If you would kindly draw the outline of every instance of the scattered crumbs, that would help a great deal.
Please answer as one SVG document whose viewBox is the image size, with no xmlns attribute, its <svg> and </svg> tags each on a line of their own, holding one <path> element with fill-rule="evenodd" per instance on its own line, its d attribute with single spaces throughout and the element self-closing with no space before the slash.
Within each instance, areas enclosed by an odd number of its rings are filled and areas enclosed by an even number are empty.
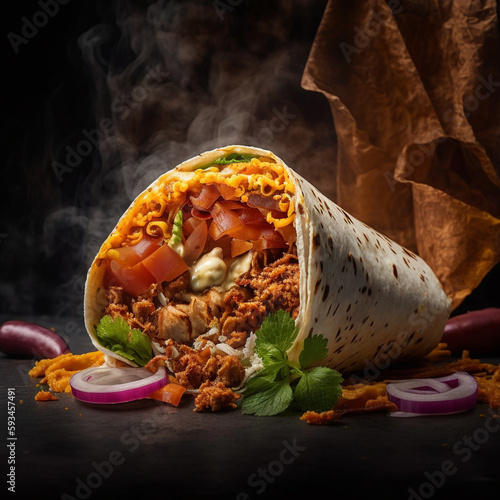
<svg viewBox="0 0 500 500">
<path fill-rule="evenodd" d="M 55 395 L 47 391 L 40 390 L 35 396 L 35 400 L 38 401 L 57 401 L 58 399 Z"/>
</svg>

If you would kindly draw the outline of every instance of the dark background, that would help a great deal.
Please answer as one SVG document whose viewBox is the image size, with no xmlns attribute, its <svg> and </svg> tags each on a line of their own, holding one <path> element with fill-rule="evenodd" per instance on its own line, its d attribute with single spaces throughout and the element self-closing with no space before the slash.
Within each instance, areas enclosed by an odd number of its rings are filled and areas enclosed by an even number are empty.
<svg viewBox="0 0 500 500">
<path fill-rule="evenodd" d="M 160 173 L 206 149 L 238 142 L 268 147 L 334 200 L 335 132 L 329 107 L 324 96 L 302 90 L 299 82 L 327 0 L 225 1 L 227 11 L 217 12 L 213 1 L 143 2 L 80 1 L 71 0 L 15 54 L 6 34 L 21 32 L 24 17 L 31 19 L 41 6 L 36 1 L 11 2 L 1 18 L 4 62 L 0 198 L 0 319 L 34 319 L 68 337 L 73 352 L 88 352 L 92 347 L 82 325 L 83 288 L 87 270 L 100 245 L 133 198 Z M 466 415 L 395 420 L 382 413 L 344 420 L 329 428 L 306 425 L 294 415 L 258 419 L 235 412 L 202 414 L 192 412 L 192 399 L 176 408 L 147 401 L 104 408 L 84 404 L 64 393 L 56 403 L 35 403 L 38 380 L 27 376 L 34 361 L 3 357 L 3 398 L 8 386 L 16 389 L 17 489 L 18 497 L 63 498 L 62 494 L 78 497 L 78 479 L 86 480 L 113 451 L 122 452 L 125 462 L 83 498 L 141 498 L 157 494 L 174 498 L 300 498 L 305 490 L 314 498 L 325 491 L 357 498 L 405 498 L 429 482 L 427 474 L 439 471 L 447 459 L 456 464 L 456 472 L 443 487 L 430 487 L 436 498 L 458 498 L 498 492 L 498 448 L 495 434 L 464 464 L 453 448 L 485 428 L 485 404 Z M 141 82 L 148 63 L 167 74 L 147 99 L 127 108 L 129 116 L 117 122 L 116 133 L 100 141 L 71 171 L 57 174 L 53 162 L 66 163 L 67 147 L 77 148 L 86 133 L 97 129 L 113 103 L 121 104 Z M 297 443 L 302 451 L 262 493 L 248 482 L 258 470 L 277 463 L 285 443 Z M 498 304 L 498 266 L 456 312 Z M 290 118 L 284 127 L 269 134 L 269 121 L 285 110 Z"/>
<path fill-rule="evenodd" d="M 50 3 L 55 15 L 35 18 L 44 25 L 15 51 L 7 34 L 22 35 L 23 25 L 42 10 L 40 3 L 32 1 L 15 2 L 2 17 L 4 65 L 3 91 L 0 244 L 0 313 L 13 316 L 81 316 L 85 274 L 97 250 L 133 198 L 159 174 L 200 152 L 232 143 L 249 144 L 271 149 L 328 196 L 335 200 L 335 133 L 328 103 L 322 95 L 301 89 L 300 82 L 309 51 L 327 1 L 258 1 L 106 2 L 73 0 L 64 5 Z M 116 132 L 92 146 L 75 167 L 60 171 L 53 163 L 67 165 L 68 146 L 76 150 L 89 132 L 99 129 L 102 118 L 110 117 L 110 106 L 124 103 L 141 81 L 147 67 L 161 67 L 162 79 L 147 100 L 127 101 L 127 117 L 116 121 Z M 497 286 L 499 273 L 498 266 L 455 313 L 499 304 Z M 279 130 L 268 132 L 272 118 L 288 115 Z"/>
</svg>

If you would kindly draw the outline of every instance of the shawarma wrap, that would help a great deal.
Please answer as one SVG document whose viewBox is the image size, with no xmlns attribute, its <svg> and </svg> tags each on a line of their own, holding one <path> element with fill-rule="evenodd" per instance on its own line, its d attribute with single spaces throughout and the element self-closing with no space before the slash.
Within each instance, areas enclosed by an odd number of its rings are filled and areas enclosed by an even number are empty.
<svg viewBox="0 0 500 500">
<path fill-rule="evenodd" d="M 241 365 L 229 363 L 225 382 L 228 387 L 241 383 L 242 374 L 256 368 L 252 355 L 252 337 L 267 315 L 278 310 L 288 311 L 298 327 L 298 337 L 288 353 L 290 359 L 298 359 L 305 337 L 321 334 L 328 339 L 328 354 L 322 363 L 341 372 L 360 370 L 383 357 L 393 363 L 423 357 L 438 344 L 450 311 L 450 302 L 433 272 L 421 258 L 351 216 L 321 193 L 271 152 L 252 147 L 230 146 L 196 156 L 159 177 L 135 199 L 101 247 L 88 272 L 84 302 L 86 327 L 95 346 L 110 357 L 134 366 L 143 365 L 153 356 L 162 355 L 174 373 L 184 373 L 185 384 L 194 388 L 216 372 L 221 376 L 225 359 L 237 360 Z M 121 338 L 108 336 L 109 322 L 119 318 L 127 327 Z M 189 352 L 201 358 L 196 371 L 182 356 Z M 208 366 L 212 357 L 217 360 L 212 371 Z"/>
</svg>

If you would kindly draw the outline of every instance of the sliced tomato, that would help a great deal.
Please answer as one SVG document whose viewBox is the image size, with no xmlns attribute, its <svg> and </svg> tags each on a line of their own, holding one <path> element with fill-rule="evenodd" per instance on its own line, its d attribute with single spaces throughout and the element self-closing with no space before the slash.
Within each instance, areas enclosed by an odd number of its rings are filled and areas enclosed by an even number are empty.
<svg viewBox="0 0 500 500">
<path fill-rule="evenodd" d="M 212 218 L 212 216 L 210 212 L 204 211 L 199 210 L 193 207 L 191 210 L 191 213 L 193 217 L 201 220 L 207 220 Z"/>
<path fill-rule="evenodd" d="M 248 197 L 248 205 L 251 207 L 268 209 L 269 210 L 279 210 L 279 201 L 275 200 L 271 197 L 257 194 L 250 194 Z"/>
<path fill-rule="evenodd" d="M 210 211 L 210 209 L 214 203 L 220 196 L 220 194 L 216 187 L 212 185 L 203 185 L 201 191 L 198 196 L 189 196 L 192 206 L 198 210 L 203 211 Z"/>
<path fill-rule="evenodd" d="M 234 232 L 245 228 L 244 224 L 240 220 L 237 214 L 236 214 L 231 210 L 224 206 L 224 204 L 220 202 L 216 202 L 212 208 L 211 213 L 213 220 L 213 224 L 211 224 L 209 232 L 211 237 L 218 240 L 221 236 L 226 235 L 234 236 Z"/>
<path fill-rule="evenodd" d="M 231 257 L 233 258 L 243 254 L 253 248 L 253 244 L 251 242 L 236 238 L 231 239 Z"/>
<path fill-rule="evenodd" d="M 158 249 L 162 241 L 162 238 L 155 238 L 147 235 L 142 238 L 140 242 L 132 246 L 126 246 L 112 249 L 110 257 L 123 267 L 131 267 L 138 263 L 157 249 Z"/>
<path fill-rule="evenodd" d="M 184 246 L 184 259 L 187 264 L 190 265 L 199 258 L 205 246 L 207 240 L 208 234 L 208 229 L 206 221 L 199 221 L 199 223 L 195 229 L 191 233 L 189 237 L 188 237 Z"/>
<path fill-rule="evenodd" d="M 163 243 L 163 238 L 159 237 L 152 237 L 148 235 L 145 235 L 140 242 L 135 245 L 129 247 L 137 254 L 140 260 L 142 260 L 155 251 Z"/>
<path fill-rule="evenodd" d="M 271 237 L 271 233 L 275 232 L 274 227 L 266 223 L 264 224 L 249 224 L 239 228 L 231 233 L 232 237 L 248 241 L 254 241 L 260 239 L 264 235 L 269 233 L 269 238 Z"/>
<path fill-rule="evenodd" d="M 151 274 L 154 278 L 153 282 L 158 283 L 165 281 L 171 281 L 179 276 L 184 272 L 188 270 L 188 268 L 181 256 L 176 252 L 167 244 L 163 244 L 163 245 L 141 262 L 144 266 Z"/>
<path fill-rule="evenodd" d="M 260 236 L 253 241 L 253 246 L 254 250 L 258 251 L 263 249 L 274 248 L 284 248 L 287 246 L 285 241 L 281 234 L 277 231 L 271 225 L 267 225 L 268 228 L 262 229 Z"/>
<path fill-rule="evenodd" d="M 253 243 L 253 249 L 257 251 L 265 249 L 278 248 L 286 248 L 286 243 L 279 233 L 275 232 L 276 236 L 272 238 L 261 238 Z"/>
<path fill-rule="evenodd" d="M 136 252 L 129 246 L 111 249 L 108 254 L 112 260 L 116 261 L 120 266 L 125 267 L 130 267 L 134 265 L 140 261 L 140 259 Z"/>
<path fill-rule="evenodd" d="M 131 267 L 123 267 L 115 260 L 110 261 L 111 282 L 119 285 L 128 293 L 134 296 L 138 296 L 145 292 L 154 281 L 154 278 L 145 266 L 141 262 Z"/>
<path fill-rule="evenodd" d="M 231 200 L 219 200 L 218 203 L 221 206 L 226 210 L 242 210 L 246 208 L 247 208 L 245 204 L 239 201 Z"/>
<path fill-rule="evenodd" d="M 296 230 L 293 224 L 288 224 L 288 225 L 281 228 L 276 229 L 281 235 L 287 244 L 290 244 L 296 240 Z"/>
<path fill-rule="evenodd" d="M 207 253 L 217 247 L 221 249 L 223 254 L 223 258 L 231 258 L 231 240 L 233 239 L 227 236 L 222 236 L 220 239 L 216 240 L 208 237 L 205 252 Z"/>
<path fill-rule="evenodd" d="M 153 399 L 171 404 L 177 407 L 180 402 L 182 397 L 186 390 L 186 388 L 181 385 L 177 383 L 168 383 L 163 387 L 155 391 L 148 396 L 149 399 Z"/>
<path fill-rule="evenodd" d="M 204 223 L 206 223 L 202 220 L 194 217 L 191 217 L 183 223 L 182 232 L 185 237 L 189 237 L 199 224 Z"/>
<path fill-rule="evenodd" d="M 245 225 L 250 224 L 267 224 L 265 217 L 258 209 L 249 207 L 245 207 L 237 212 L 240 219 Z"/>
<path fill-rule="evenodd" d="M 225 200 L 238 200 L 238 197 L 235 195 L 236 189 L 233 187 L 228 186 L 224 184 L 219 184 L 218 183 L 217 188 L 221 195 Z"/>
</svg>

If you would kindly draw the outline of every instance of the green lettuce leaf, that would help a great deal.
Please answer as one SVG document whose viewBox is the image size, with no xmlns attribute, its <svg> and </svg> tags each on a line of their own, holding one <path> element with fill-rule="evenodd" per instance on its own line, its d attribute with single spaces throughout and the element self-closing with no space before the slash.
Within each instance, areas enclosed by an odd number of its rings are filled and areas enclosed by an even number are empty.
<svg viewBox="0 0 500 500">
<path fill-rule="evenodd" d="M 150 338 L 138 329 L 132 329 L 123 318 L 117 317 L 113 320 L 110 315 L 105 315 L 100 321 L 96 328 L 96 334 L 98 339 L 102 346 L 107 348 L 116 353 L 121 355 L 127 359 L 136 363 L 140 366 L 144 366 L 152 357 L 152 348 Z"/>
<path fill-rule="evenodd" d="M 257 157 L 256 155 L 248 154 L 244 154 L 232 153 L 217 159 L 206 165 L 196 168 L 199 169 L 205 169 L 210 167 L 214 165 L 224 165 L 236 163 L 248 162 Z"/>
</svg>

